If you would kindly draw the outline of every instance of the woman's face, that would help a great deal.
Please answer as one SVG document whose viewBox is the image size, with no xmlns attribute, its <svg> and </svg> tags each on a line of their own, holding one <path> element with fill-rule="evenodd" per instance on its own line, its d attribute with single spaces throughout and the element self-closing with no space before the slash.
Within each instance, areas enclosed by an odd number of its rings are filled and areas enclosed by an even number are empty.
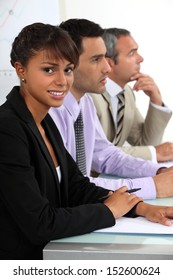
<svg viewBox="0 0 173 280">
<path fill-rule="evenodd" d="M 35 56 L 31 57 L 26 67 L 22 67 L 23 71 L 22 76 L 19 77 L 25 79 L 25 83 L 22 83 L 21 88 L 21 93 L 27 105 L 31 110 L 34 106 L 35 110 L 49 110 L 50 107 L 58 107 L 62 105 L 64 98 L 72 85 L 74 79 L 73 75 L 74 65 L 70 62 L 65 59 L 56 58 L 51 58 L 51 56 L 47 55 L 46 51 L 39 51 Z M 17 71 L 19 74 L 19 65 Z"/>
</svg>

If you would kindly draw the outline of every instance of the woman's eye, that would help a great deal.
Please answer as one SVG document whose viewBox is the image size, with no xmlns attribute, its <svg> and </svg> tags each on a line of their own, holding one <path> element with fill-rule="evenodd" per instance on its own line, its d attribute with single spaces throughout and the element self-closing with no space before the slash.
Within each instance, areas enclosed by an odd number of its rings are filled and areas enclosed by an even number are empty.
<svg viewBox="0 0 173 280">
<path fill-rule="evenodd" d="M 65 69 L 66 74 L 67 73 L 69 73 L 73 72 L 74 68 L 73 67 L 69 67 Z"/>
<path fill-rule="evenodd" d="M 50 74 L 53 73 L 53 69 L 51 68 L 44 68 L 44 70 L 45 72 Z"/>
</svg>

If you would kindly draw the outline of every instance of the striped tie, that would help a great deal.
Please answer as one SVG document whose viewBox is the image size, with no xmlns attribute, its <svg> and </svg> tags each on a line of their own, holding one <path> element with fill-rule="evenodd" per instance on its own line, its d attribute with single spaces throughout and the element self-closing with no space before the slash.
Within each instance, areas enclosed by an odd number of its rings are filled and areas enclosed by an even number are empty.
<svg viewBox="0 0 173 280">
<path fill-rule="evenodd" d="M 118 104 L 117 119 L 117 123 L 116 136 L 116 140 L 115 144 L 117 145 L 118 144 L 120 139 L 123 126 L 123 120 L 124 114 L 125 102 L 124 91 L 121 91 L 117 96 L 118 100 Z"/>
<path fill-rule="evenodd" d="M 83 124 L 82 113 L 80 112 L 77 119 L 74 124 L 75 135 L 76 145 L 76 162 L 80 170 L 83 174 L 84 175 L 86 175 L 86 163 L 85 148 L 84 139 Z"/>
</svg>

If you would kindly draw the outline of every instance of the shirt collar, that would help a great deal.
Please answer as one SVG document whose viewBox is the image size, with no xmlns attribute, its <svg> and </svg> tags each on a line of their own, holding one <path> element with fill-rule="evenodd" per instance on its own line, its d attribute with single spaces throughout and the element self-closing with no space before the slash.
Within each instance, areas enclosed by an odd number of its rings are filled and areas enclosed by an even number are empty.
<svg viewBox="0 0 173 280">
<path fill-rule="evenodd" d="M 119 85 L 112 80 L 108 78 L 107 77 L 106 89 L 111 97 L 114 97 L 115 96 L 123 90 Z"/>
<path fill-rule="evenodd" d="M 80 102 L 78 102 L 71 92 L 68 92 L 68 93 L 65 98 L 63 103 L 64 107 L 65 107 L 72 117 L 75 122 L 77 118 L 81 109 L 82 98 L 84 97 L 81 98 Z"/>
</svg>

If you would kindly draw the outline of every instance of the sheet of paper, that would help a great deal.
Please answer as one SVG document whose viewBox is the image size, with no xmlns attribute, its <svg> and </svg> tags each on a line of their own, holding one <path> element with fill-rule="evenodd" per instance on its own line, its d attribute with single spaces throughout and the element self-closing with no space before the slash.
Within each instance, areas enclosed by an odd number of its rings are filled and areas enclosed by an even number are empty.
<svg viewBox="0 0 173 280">
<path fill-rule="evenodd" d="M 116 222 L 115 226 L 99 230 L 95 231 L 97 232 L 104 233 L 129 233 L 136 234 L 134 233 L 147 234 L 172 234 L 173 236 L 173 223 L 172 226 L 166 226 L 156 223 L 151 222 L 142 217 L 131 218 L 123 217 L 119 219 Z"/>
</svg>

